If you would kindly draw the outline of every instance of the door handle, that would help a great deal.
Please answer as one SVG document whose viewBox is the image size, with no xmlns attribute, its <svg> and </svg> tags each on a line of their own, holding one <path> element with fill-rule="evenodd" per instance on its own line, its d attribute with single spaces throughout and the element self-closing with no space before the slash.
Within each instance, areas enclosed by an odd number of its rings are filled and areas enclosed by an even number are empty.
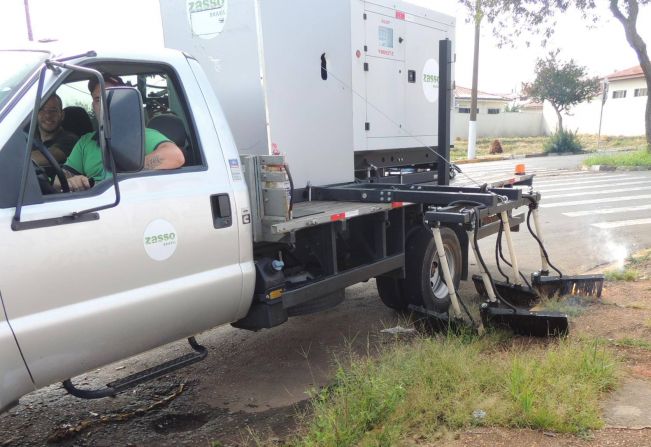
<svg viewBox="0 0 651 447">
<path fill-rule="evenodd" d="M 215 229 L 230 227 L 232 224 L 232 215 L 230 203 L 230 199 L 228 194 L 216 194 L 210 196 L 211 207 L 213 220 L 213 225 Z"/>
</svg>

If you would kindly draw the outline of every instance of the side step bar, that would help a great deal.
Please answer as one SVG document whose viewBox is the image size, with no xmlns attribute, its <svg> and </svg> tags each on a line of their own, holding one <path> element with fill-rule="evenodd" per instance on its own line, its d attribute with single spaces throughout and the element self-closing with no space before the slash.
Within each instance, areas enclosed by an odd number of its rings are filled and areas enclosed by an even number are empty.
<svg viewBox="0 0 651 447">
<path fill-rule="evenodd" d="M 205 347 L 197 343 L 194 337 L 189 337 L 188 341 L 194 352 L 189 353 L 177 358 L 147 369 L 117 380 L 107 384 L 105 388 L 90 390 L 79 389 L 68 379 L 62 382 L 63 386 L 68 393 L 76 397 L 84 399 L 95 399 L 107 397 L 113 397 L 119 393 L 134 387 L 139 384 L 158 378 L 171 372 L 198 362 L 206 358 L 208 352 Z"/>
</svg>

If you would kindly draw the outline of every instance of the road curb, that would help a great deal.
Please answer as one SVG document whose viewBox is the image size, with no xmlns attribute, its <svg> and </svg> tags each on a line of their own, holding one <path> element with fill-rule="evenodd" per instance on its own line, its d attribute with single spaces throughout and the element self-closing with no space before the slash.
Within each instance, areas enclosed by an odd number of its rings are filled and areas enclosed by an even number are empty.
<svg viewBox="0 0 651 447">
<path fill-rule="evenodd" d="M 531 158 L 533 158 L 563 156 L 579 155 L 589 153 L 587 152 L 556 153 L 537 153 L 525 154 L 517 155 L 519 154 L 514 154 L 506 156 L 490 157 L 483 157 L 472 159 L 462 159 L 453 161 L 453 163 L 458 164 L 472 164 L 484 162 L 512 160 Z"/>
<path fill-rule="evenodd" d="M 586 171 L 603 172 L 626 171 L 630 172 L 631 171 L 646 171 L 651 170 L 651 166 L 622 166 L 600 165 L 591 165 L 593 166 L 582 165 L 581 170 Z"/>
<path fill-rule="evenodd" d="M 485 157 L 473 159 L 466 159 L 456 160 L 452 163 L 459 164 L 474 164 L 484 162 L 514 160 L 537 157 L 544 157 L 549 155 L 545 153 L 535 154 L 511 155 L 507 156 L 493 157 Z"/>
</svg>

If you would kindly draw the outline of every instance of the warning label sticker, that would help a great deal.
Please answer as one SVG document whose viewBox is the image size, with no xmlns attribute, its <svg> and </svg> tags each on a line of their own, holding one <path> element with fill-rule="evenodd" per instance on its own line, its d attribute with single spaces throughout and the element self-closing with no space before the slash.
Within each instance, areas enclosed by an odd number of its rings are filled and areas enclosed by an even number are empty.
<svg viewBox="0 0 651 447">
<path fill-rule="evenodd" d="M 242 171 L 238 159 L 229 159 L 229 165 L 231 173 L 232 179 L 235 181 L 241 181 L 242 179 Z"/>
</svg>

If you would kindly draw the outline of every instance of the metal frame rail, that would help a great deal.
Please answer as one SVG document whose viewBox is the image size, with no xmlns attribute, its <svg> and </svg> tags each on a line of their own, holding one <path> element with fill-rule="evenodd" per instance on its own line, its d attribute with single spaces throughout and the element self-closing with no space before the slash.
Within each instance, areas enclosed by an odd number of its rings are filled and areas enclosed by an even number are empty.
<svg viewBox="0 0 651 447">
<path fill-rule="evenodd" d="M 337 185 L 318 187 L 311 187 L 308 191 L 311 200 L 326 201 L 352 201 L 376 203 L 406 203 L 421 204 L 428 207 L 424 212 L 425 221 L 430 227 L 438 224 L 461 225 L 471 229 L 474 224 L 474 214 L 478 212 L 482 226 L 494 223 L 492 219 L 504 212 L 510 213 L 516 208 L 540 201 L 540 194 L 535 192 L 526 194 L 520 189 L 508 188 L 460 187 L 451 186 L 402 185 L 371 183 L 349 183 Z M 514 227 L 523 221 L 522 217 L 516 216 L 513 221 Z M 487 236 L 495 231 L 482 231 L 480 237 Z"/>
</svg>

